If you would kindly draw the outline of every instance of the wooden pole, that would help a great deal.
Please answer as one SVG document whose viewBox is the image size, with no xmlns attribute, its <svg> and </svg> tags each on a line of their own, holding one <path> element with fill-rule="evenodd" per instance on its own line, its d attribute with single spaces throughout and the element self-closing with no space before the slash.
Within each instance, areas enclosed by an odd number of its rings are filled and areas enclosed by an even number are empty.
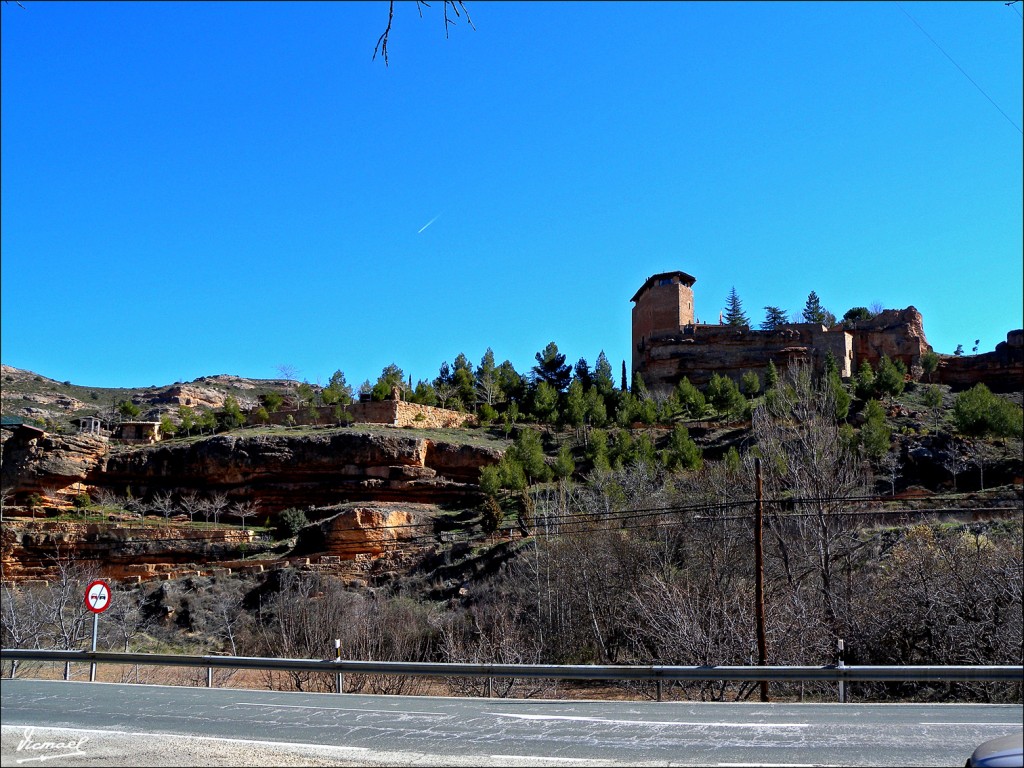
<svg viewBox="0 0 1024 768">
<path fill-rule="evenodd" d="M 767 666 L 767 647 L 765 625 L 764 584 L 763 541 L 763 499 L 761 465 L 760 458 L 755 458 L 755 487 L 756 497 L 755 520 L 755 614 L 759 661 L 760 666 Z M 762 680 L 760 684 L 760 701 L 769 702 L 768 681 Z"/>
</svg>

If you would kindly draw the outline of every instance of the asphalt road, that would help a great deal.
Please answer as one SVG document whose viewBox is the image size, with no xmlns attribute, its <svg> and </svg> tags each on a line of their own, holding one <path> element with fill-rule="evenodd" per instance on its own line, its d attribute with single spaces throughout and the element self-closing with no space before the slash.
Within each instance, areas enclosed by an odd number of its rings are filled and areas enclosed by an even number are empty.
<svg viewBox="0 0 1024 768">
<path fill-rule="evenodd" d="M 3 680 L 0 696 L 3 730 L 1 757 L 4 765 L 180 765 L 277 764 L 306 765 L 755 765 L 802 766 L 809 765 L 961 766 L 977 744 L 1020 728 L 1024 709 L 1014 705 L 800 704 L 568 701 L 362 696 L 30 680 Z"/>
</svg>

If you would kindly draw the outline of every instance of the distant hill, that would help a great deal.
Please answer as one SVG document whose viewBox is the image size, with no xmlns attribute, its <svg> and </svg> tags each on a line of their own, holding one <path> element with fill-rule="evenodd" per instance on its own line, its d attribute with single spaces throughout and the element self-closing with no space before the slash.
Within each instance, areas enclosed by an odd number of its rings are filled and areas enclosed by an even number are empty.
<svg viewBox="0 0 1024 768">
<path fill-rule="evenodd" d="M 29 371 L 2 364 L 0 368 L 0 411 L 4 417 L 15 417 L 42 424 L 50 423 L 67 424 L 77 417 L 93 415 L 109 416 L 119 403 L 128 399 L 142 408 L 141 419 L 154 420 L 165 414 L 175 414 L 181 405 L 202 409 L 222 407 L 226 397 L 233 396 L 244 409 L 255 406 L 262 395 L 274 390 L 286 397 L 297 387 L 297 382 L 278 379 L 248 379 L 226 374 L 201 377 L 189 382 L 177 382 L 168 385 L 139 388 L 109 388 L 80 386 L 68 381 L 60 382 Z"/>
</svg>

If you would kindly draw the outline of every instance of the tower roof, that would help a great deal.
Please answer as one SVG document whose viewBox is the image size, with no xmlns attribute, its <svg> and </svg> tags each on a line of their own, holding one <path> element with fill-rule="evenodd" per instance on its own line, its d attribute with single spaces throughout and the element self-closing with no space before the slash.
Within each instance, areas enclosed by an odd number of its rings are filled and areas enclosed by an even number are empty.
<svg viewBox="0 0 1024 768">
<path fill-rule="evenodd" d="M 666 278 L 679 277 L 681 283 L 689 288 L 696 282 L 696 278 L 682 271 L 672 271 L 657 274 L 650 276 L 638 290 L 630 301 L 636 302 L 642 294 L 656 282 Z"/>
</svg>

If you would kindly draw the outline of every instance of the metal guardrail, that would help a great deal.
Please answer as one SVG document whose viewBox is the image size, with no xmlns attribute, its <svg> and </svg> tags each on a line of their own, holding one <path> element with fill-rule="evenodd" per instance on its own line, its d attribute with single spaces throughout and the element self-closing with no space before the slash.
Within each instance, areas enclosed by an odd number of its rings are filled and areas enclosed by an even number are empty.
<svg viewBox="0 0 1024 768">
<path fill-rule="evenodd" d="M 188 655 L 28 649 L 1 649 L 0 662 L 28 661 L 167 666 L 315 672 L 334 674 L 350 673 L 441 677 L 536 678 L 572 680 L 695 681 L 737 681 L 924 682 L 978 681 L 1024 683 L 1024 666 L 677 666 L 473 664 L 467 663 L 389 662 Z"/>
</svg>

